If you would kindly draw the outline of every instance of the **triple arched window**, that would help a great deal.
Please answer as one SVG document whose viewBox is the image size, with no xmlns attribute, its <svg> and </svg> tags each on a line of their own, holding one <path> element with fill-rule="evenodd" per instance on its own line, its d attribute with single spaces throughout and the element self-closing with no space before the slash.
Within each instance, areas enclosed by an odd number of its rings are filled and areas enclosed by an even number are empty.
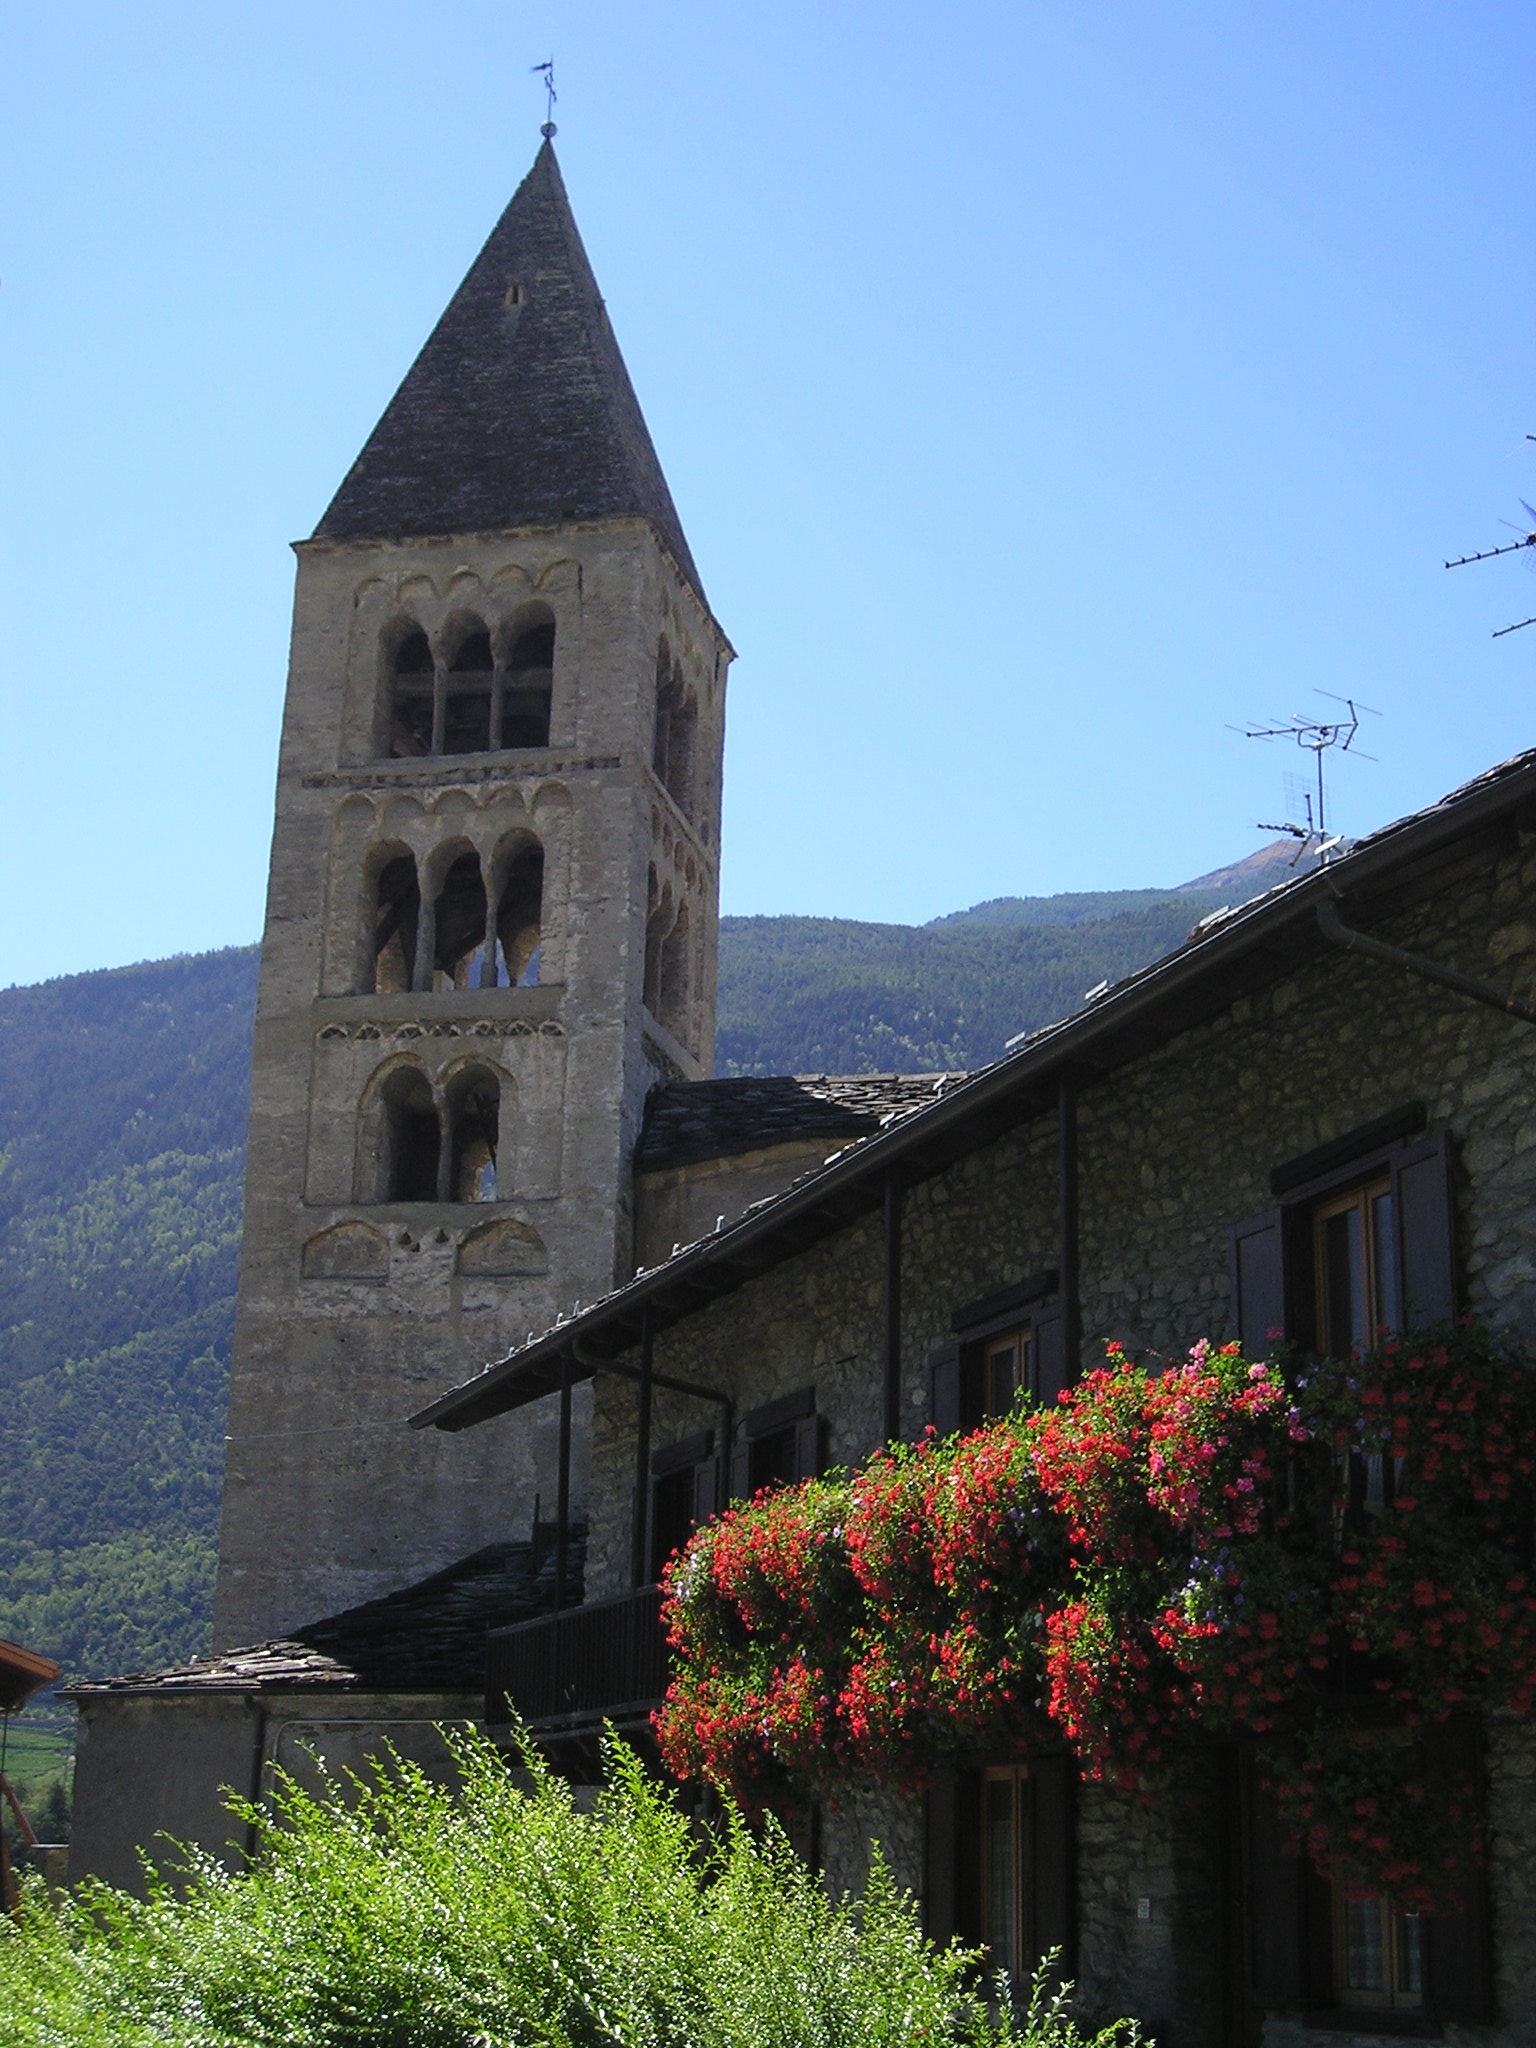
<svg viewBox="0 0 1536 2048">
<path fill-rule="evenodd" d="M 487 862 L 474 847 L 458 844 L 439 849 L 419 868 L 414 852 L 396 843 L 376 848 L 366 870 L 363 959 L 359 978 L 360 992 L 382 994 L 535 985 L 539 979 L 544 863 L 543 846 L 525 833 L 501 845 Z"/>
<path fill-rule="evenodd" d="M 556 626 L 547 606 L 528 607 L 495 633 L 475 614 L 456 614 L 432 643 L 421 626 L 405 622 L 386 640 L 385 685 L 388 701 L 386 752 L 399 759 L 548 747 Z"/>
</svg>

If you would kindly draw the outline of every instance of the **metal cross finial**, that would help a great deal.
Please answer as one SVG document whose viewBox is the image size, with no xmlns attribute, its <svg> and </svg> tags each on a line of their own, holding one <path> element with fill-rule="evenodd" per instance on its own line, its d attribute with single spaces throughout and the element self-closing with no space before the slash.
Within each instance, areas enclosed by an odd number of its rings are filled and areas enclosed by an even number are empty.
<svg viewBox="0 0 1536 2048">
<path fill-rule="evenodd" d="M 556 90 L 554 76 L 554 60 L 552 58 L 529 68 L 531 72 L 542 76 L 547 96 L 546 119 L 540 130 L 546 140 L 552 139 L 557 132 L 556 125 L 553 119 L 553 109 L 558 96 Z"/>
</svg>

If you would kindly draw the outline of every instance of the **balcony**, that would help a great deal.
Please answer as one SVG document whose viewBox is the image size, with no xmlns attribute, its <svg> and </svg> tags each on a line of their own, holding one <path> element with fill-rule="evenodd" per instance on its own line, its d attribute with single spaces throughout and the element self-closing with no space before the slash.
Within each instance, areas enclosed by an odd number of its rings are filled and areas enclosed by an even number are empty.
<svg viewBox="0 0 1536 2048">
<path fill-rule="evenodd" d="M 661 1591 L 655 1586 L 526 1622 L 491 1630 L 488 1638 L 486 1722 L 504 1727 L 514 1713 L 535 1732 L 572 1730 L 607 1719 L 618 1725 L 641 1723 L 664 1696 L 668 1680 L 666 1639 L 660 1620 Z"/>
</svg>

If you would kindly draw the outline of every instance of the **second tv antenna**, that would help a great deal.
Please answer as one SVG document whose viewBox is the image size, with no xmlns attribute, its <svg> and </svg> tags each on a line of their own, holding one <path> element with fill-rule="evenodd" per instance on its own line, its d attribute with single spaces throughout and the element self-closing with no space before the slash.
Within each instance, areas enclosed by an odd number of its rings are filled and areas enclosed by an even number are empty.
<svg viewBox="0 0 1536 2048">
<path fill-rule="evenodd" d="M 1307 718 L 1299 714 L 1269 725 L 1251 724 L 1230 728 L 1248 738 L 1261 740 L 1290 739 L 1315 756 L 1316 811 L 1310 793 L 1302 796 L 1308 818 L 1305 826 L 1292 822 L 1276 825 L 1260 825 L 1260 829 L 1280 832 L 1299 840 L 1296 862 L 1310 849 L 1322 860 L 1339 844 L 1341 835 L 1328 836 L 1325 802 L 1324 755 L 1333 750 L 1356 753 L 1359 758 L 1376 760 L 1355 746 L 1361 714 L 1382 715 L 1362 702 L 1319 689 L 1318 693 L 1343 706 L 1347 715 L 1330 718 Z"/>
</svg>

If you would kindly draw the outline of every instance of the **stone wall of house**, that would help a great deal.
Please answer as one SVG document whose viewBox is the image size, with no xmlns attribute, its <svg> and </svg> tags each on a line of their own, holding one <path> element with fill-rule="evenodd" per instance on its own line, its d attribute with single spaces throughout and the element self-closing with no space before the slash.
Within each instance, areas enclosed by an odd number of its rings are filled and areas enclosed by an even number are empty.
<svg viewBox="0 0 1536 2048">
<path fill-rule="evenodd" d="M 1536 1030 L 1386 965 L 1333 951 L 1083 1092 L 1079 1104 L 1081 1297 L 1085 1363 L 1113 1336 L 1133 1351 L 1177 1352 L 1202 1336 L 1225 1338 L 1230 1318 L 1229 1229 L 1271 1205 L 1270 1169 L 1416 1098 L 1457 1141 L 1457 1227 L 1470 1305 L 1510 1327 L 1536 1335 Z M 877 1444 L 881 1426 L 881 1251 L 878 1219 L 868 1219 L 813 1248 L 656 1337 L 655 1368 L 729 1391 L 738 1412 L 810 1383 L 828 1421 L 831 1462 L 857 1462 Z M 1056 1119 L 1050 1115 L 1004 1135 L 904 1195 L 902 1227 L 903 1414 L 914 1436 L 927 1418 L 929 1357 L 959 1304 L 1057 1263 Z M 1482 878 L 1394 920 L 1382 936 L 1528 996 L 1536 982 L 1536 851 L 1525 849 Z M 633 1492 L 634 1391 L 611 1378 L 596 1385 L 592 1485 L 592 1595 L 619 1589 L 611 1559 L 626 1556 Z M 658 1395 L 652 1425 L 655 1448 L 716 1419 L 695 1404 Z"/>
<path fill-rule="evenodd" d="M 1270 1170 L 1415 1099 L 1426 1102 L 1430 1128 L 1454 1135 L 1456 1225 L 1469 1305 L 1507 1327 L 1536 1337 L 1536 1030 L 1396 968 L 1331 950 L 1117 1073 L 1084 1087 L 1079 1103 L 1081 1296 L 1085 1363 L 1113 1336 L 1133 1351 L 1178 1352 L 1199 1336 L 1226 1337 L 1230 1320 L 1229 1229 L 1271 1205 Z M 1142 1812 L 1085 1792 L 1079 1820 L 1080 1967 L 1084 2002 L 1092 2011 L 1170 2015 L 1166 2040 L 1215 2041 L 1219 2029 L 1211 1788 L 1193 1785 L 1167 1809 Z M 728 1389 L 740 1410 L 810 1383 L 828 1420 L 830 1460 L 854 1463 L 875 1447 L 881 1425 L 881 1239 L 874 1217 L 813 1248 L 656 1338 L 656 1368 Z M 913 1435 L 927 1416 L 929 1356 L 958 1305 L 1056 1263 L 1056 1123 L 1052 1115 L 1006 1134 L 904 1195 L 902 1237 L 903 1411 Z M 1379 928 L 1387 939 L 1529 998 L 1536 986 L 1536 849 L 1529 843 Z M 1490 1764 L 1491 1869 L 1502 2042 L 1529 2042 L 1536 1992 L 1536 1747 L 1524 1730 L 1500 1732 Z M 622 1585 L 633 1499 L 634 1390 L 604 1378 L 595 1387 L 593 1594 Z M 902 1847 L 904 1882 L 916 1882 L 913 1807 L 852 1800 L 824 1824 L 824 1854 L 834 1883 L 857 1880 L 861 1831 Z M 655 1447 L 711 1421 L 693 1405 L 657 1397 Z"/>
</svg>

